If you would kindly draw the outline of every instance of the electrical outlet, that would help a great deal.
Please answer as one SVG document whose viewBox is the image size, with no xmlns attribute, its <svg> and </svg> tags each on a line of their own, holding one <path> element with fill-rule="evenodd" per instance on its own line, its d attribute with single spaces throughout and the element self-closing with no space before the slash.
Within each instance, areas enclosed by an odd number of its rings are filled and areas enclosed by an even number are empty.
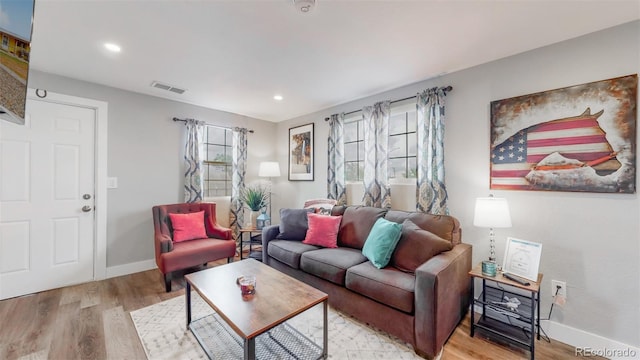
<svg viewBox="0 0 640 360">
<path fill-rule="evenodd" d="M 552 280 L 551 282 L 552 290 L 551 294 L 554 296 L 556 295 L 564 297 L 566 299 L 567 295 L 566 288 L 566 282 L 556 280 Z M 559 286 L 559 291 L 558 289 Z M 557 290 L 557 295 L 556 293 Z"/>
<path fill-rule="evenodd" d="M 113 189 L 118 188 L 118 178 L 116 177 L 108 177 L 107 180 L 107 189 Z"/>
</svg>

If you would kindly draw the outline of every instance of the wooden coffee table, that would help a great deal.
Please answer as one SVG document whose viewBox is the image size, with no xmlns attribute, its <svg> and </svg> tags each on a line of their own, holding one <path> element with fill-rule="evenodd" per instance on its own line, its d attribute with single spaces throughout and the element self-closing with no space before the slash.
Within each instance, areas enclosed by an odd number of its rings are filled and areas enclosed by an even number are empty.
<svg viewBox="0 0 640 360">
<path fill-rule="evenodd" d="M 201 320 L 191 320 L 191 291 L 192 287 L 215 311 L 221 320 L 237 334 L 241 340 L 245 359 L 256 359 L 256 339 L 259 335 L 266 334 L 259 339 L 259 348 L 266 340 L 274 343 L 263 346 L 271 348 L 279 346 L 287 352 L 291 352 L 287 344 L 295 344 L 296 348 L 309 344 L 316 347 L 318 358 L 327 358 L 328 333 L 327 320 L 328 295 L 304 283 L 253 259 L 247 259 L 186 275 L 186 289 L 185 293 L 186 307 L 186 327 L 192 331 L 209 357 L 213 357 L 213 349 L 209 349 L 206 343 L 196 329 L 195 323 Z M 323 344 L 321 348 L 283 322 L 323 302 Z M 256 275 L 256 291 L 254 295 L 242 296 L 240 289 L 235 280 L 242 275 Z M 209 319 L 205 327 L 209 328 L 219 326 L 224 328 L 224 324 Z M 224 333 L 216 329 L 216 336 Z M 287 336 L 296 338 L 288 340 Z"/>
</svg>

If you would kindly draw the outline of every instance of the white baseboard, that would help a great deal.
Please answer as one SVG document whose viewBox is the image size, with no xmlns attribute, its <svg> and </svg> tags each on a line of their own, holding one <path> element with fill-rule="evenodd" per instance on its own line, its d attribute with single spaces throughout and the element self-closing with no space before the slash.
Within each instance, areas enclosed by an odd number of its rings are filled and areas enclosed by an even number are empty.
<svg viewBox="0 0 640 360">
<path fill-rule="evenodd" d="M 572 327 L 553 321 L 546 320 L 541 322 L 541 327 L 551 338 L 575 347 L 577 354 L 587 357 L 596 355 L 611 359 L 636 359 L 640 357 L 640 348 L 629 345 Z"/>
<path fill-rule="evenodd" d="M 126 264 L 107 267 L 106 272 L 106 278 L 111 278 L 130 274 L 145 271 L 152 269 L 157 268 L 157 266 L 154 260 L 150 259 L 151 260 L 145 260 L 133 263 Z"/>
<path fill-rule="evenodd" d="M 598 355 L 607 358 L 617 360 L 640 358 L 640 348 L 629 345 L 591 333 L 556 322 L 544 319 L 541 323 L 541 327 L 548 336 L 552 339 L 566 344 L 576 348 L 576 354 L 586 357 Z M 474 304 L 474 311 L 480 315 L 482 312 L 482 307 Z"/>
</svg>

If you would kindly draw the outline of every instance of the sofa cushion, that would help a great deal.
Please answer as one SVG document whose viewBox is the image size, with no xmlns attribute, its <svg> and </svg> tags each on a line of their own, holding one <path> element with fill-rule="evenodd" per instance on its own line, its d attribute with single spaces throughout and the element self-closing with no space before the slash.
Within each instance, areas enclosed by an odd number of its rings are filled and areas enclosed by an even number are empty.
<svg viewBox="0 0 640 360">
<path fill-rule="evenodd" d="M 308 222 L 309 226 L 303 243 L 311 245 L 315 245 L 330 248 L 337 248 L 337 237 L 340 224 L 342 217 L 340 216 L 333 216 L 311 213 L 307 215 L 308 217 Z"/>
<path fill-rule="evenodd" d="M 307 214 L 313 212 L 313 209 L 290 209 L 284 208 L 280 210 L 280 232 L 276 237 L 277 239 L 292 240 L 304 240 L 308 226 Z"/>
<path fill-rule="evenodd" d="M 345 209 L 342 215 L 343 216 L 338 236 L 338 246 L 343 246 L 358 249 L 362 249 L 370 231 L 377 219 L 384 217 L 387 210 L 379 208 L 359 206 L 350 206 Z M 333 211 L 332 215 L 336 215 Z"/>
<path fill-rule="evenodd" d="M 414 309 L 414 301 L 415 275 L 403 272 L 391 267 L 380 269 L 375 268 L 371 262 L 367 262 L 353 266 L 347 270 L 346 279 L 346 288 L 389 306 L 408 313 L 413 313 Z"/>
<path fill-rule="evenodd" d="M 277 240 L 273 240 L 269 242 L 267 251 L 269 256 L 295 269 L 299 269 L 301 255 L 305 252 L 319 249 L 319 247 L 311 245 L 305 244 L 299 241 Z"/>
<path fill-rule="evenodd" d="M 175 242 L 179 242 L 197 239 L 208 238 L 204 223 L 204 216 L 205 210 L 196 212 L 182 214 L 178 213 L 170 213 L 168 214 L 171 221 L 172 229 L 173 227 L 172 240 Z"/>
<path fill-rule="evenodd" d="M 461 242 L 460 224 L 456 218 L 448 215 L 438 215 L 416 212 L 409 212 L 394 210 L 390 210 L 385 214 L 385 219 L 399 223 L 403 223 L 407 218 L 422 229 L 427 230 L 450 242 L 454 245 L 456 245 Z"/>
<path fill-rule="evenodd" d="M 336 248 L 334 249 L 326 248 L 317 250 L 309 251 L 303 253 L 300 260 L 300 269 L 308 273 L 339 285 L 344 286 L 345 282 L 346 270 L 353 266 L 364 262 L 367 260 L 358 249 L 346 248 Z"/>
<path fill-rule="evenodd" d="M 422 229 L 417 225 L 408 219 L 403 222 L 402 229 L 402 235 L 391 258 L 391 265 L 403 271 L 413 273 L 422 264 L 442 252 L 451 250 L 453 246 L 451 242 L 444 239 L 426 230 Z"/>
<path fill-rule="evenodd" d="M 219 259 L 227 257 L 233 257 L 236 250 L 236 243 L 233 241 L 209 238 L 197 239 L 175 243 L 172 251 L 160 254 L 162 261 L 163 272 L 167 273 L 187 268 L 199 264 L 204 264 L 215 259 Z"/>
<path fill-rule="evenodd" d="M 377 268 L 384 268 L 389 263 L 392 254 L 400 238 L 402 230 L 402 225 L 380 218 L 376 222 L 371 230 L 363 247 L 362 252 L 373 264 Z"/>
</svg>

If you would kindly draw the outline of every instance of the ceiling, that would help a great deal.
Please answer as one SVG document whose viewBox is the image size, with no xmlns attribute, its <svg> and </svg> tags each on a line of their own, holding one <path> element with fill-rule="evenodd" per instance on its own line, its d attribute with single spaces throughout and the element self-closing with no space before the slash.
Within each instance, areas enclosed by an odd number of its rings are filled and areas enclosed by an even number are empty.
<svg viewBox="0 0 640 360">
<path fill-rule="evenodd" d="M 34 69 L 109 86 L 276 122 L 285 120 L 412 83 L 431 78 L 634 20 L 640 18 L 640 1 L 524 1 L 399 1 L 319 0 L 311 13 L 298 13 L 291 0 L 36 0 L 32 42 L 31 65 Z M 154 80 L 188 90 L 181 95 L 151 87 Z M 121 53 L 110 53 L 102 46 L 106 41 L 121 45 Z M 277 94 L 284 96 L 282 102 L 272 99 Z"/>
</svg>

